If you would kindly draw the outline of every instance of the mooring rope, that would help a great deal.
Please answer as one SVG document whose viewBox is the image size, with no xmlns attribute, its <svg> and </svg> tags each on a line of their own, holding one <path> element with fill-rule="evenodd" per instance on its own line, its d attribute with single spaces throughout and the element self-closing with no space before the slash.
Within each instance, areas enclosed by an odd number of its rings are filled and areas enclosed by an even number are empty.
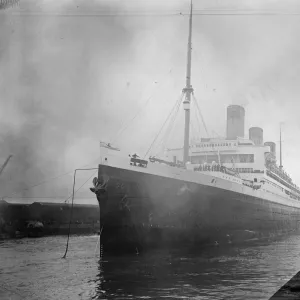
<svg viewBox="0 0 300 300">
<path fill-rule="evenodd" d="M 89 169 L 75 169 L 74 174 L 73 186 L 72 195 L 72 204 L 70 214 L 69 227 L 68 231 L 68 235 L 66 247 L 65 253 L 63 257 L 61 258 L 66 258 L 67 253 L 69 244 L 69 240 L 70 234 L 71 224 L 73 215 L 73 211 L 74 199 L 75 191 L 76 173 L 78 171 L 94 170 L 98 170 L 98 168 L 91 168 Z M 80 188 L 87 183 L 87 182 L 97 171 L 93 174 L 93 175 L 89 177 L 89 178 Z M 77 189 L 76 193 L 78 191 Z"/>
</svg>

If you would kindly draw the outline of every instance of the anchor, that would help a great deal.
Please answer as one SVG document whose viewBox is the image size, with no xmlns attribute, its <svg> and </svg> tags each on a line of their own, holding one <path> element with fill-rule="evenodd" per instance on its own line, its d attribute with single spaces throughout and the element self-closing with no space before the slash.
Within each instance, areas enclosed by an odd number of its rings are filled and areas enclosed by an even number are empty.
<svg viewBox="0 0 300 300">
<path fill-rule="evenodd" d="M 89 189 L 98 196 L 105 193 L 107 190 L 107 185 L 109 181 L 109 177 L 107 177 L 107 179 L 102 182 L 96 177 L 93 180 L 93 185 L 95 186 Z"/>
</svg>

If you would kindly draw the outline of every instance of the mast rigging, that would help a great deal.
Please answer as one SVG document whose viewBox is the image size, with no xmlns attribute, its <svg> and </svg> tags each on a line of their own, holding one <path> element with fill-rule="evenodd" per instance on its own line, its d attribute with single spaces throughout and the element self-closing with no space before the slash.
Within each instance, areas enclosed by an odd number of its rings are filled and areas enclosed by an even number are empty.
<svg viewBox="0 0 300 300">
<path fill-rule="evenodd" d="M 3 164 L 0 168 L 0 176 L 2 174 L 4 170 L 12 156 L 13 155 L 9 155 L 5 162 Z"/>
</svg>

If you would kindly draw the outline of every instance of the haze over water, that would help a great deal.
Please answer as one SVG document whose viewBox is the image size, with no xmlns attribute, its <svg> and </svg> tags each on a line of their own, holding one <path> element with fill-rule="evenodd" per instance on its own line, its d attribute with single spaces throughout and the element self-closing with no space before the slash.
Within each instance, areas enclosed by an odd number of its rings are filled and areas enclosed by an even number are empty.
<svg viewBox="0 0 300 300">
<path fill-rule="evenodd" d="M 226 249 L 217 247 L 193 253 L 158 251 L 152 252 L 145 255 L 137 255 L 117 257 L 104 257 L 103 261 L 99 262 L 99 247 L 95 253 L 98 236 L 71 237 L 67 259 L 62 259 L 65 249 L 66 237 L 51 237 L 36 239 L 25 239 L 1 242 L 0 247 L 0 299 L 62 299 L 179 299 L 268 299 L 300 269 L 300 239 L 297 235 L 270 241 L 261 242 L 241 247 L 233 247 Z"/>
</svg>

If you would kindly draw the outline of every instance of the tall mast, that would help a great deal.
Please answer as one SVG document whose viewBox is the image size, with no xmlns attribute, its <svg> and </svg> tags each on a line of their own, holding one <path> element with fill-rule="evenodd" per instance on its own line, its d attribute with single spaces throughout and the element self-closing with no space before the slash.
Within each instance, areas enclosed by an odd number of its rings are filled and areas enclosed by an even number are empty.
<svg viewBox="0 0 300 300">
<path fill-rule="evenodd" d="M 190 13 L 189 24 L 189 29 L 187 59 L 186 85 L 186 86 L 183 90 L 186 96 L 184 101 L 183 104 L 185 112 L 185 119 L 184 140 L 184 151 L 183 160 L 184 166 L 186 163 L 189 159 L 189 147 L 190 115 L 190 110 L 191 94 L 193 93 L 193 89 L 191 85 L 191 61 L 192 39 L 192 0 L 191 1 Z"/>
<path fill-rule="evenodd" d="M 282 169 L 283 168 L 282 163 L 282 145 L 281 130 L 281 122 L 280 125 L 280 164 L 279 168 Z"/>
</svg>

